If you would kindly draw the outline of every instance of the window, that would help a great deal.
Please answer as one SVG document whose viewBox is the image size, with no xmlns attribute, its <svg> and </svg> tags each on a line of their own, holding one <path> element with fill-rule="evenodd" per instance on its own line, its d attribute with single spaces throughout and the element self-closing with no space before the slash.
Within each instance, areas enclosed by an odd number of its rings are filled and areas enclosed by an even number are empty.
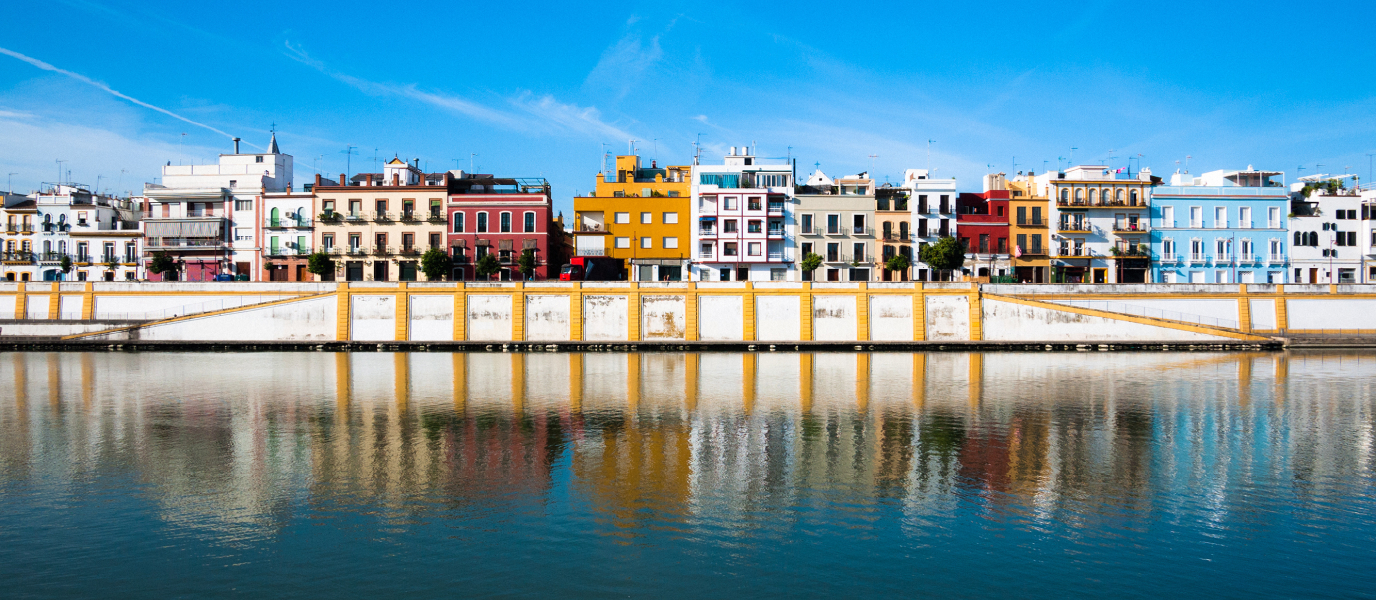
<svg viewBox="0 0 1376 600">
<path fill-rule="evenodd" d="M 621 249 L 625 249 L 630 248 L 630 237 L 615 237 L 615 247 Z"/>
<path fill-rule="evenodd" d="M 700 256 L 703 258 L 709 258 L 713 257 L 714 253 L 714 245 L 711 243 L 700 243 Z"/>
<path fill-rule="evenodd" d="M 825 259 L 829 262 L 836 262 L 840 261 L 839 252 L 840 243 L 828 243 L 827 246 Z"/>
<path fill-rule="evenodd" d="M 678 216 L 677 212 L 664 212 L 662 215 L 662 220 L 663 224 L 678 224 Z"/>
<path fill-rule="evenodd" d="M 1042 225 L 1042 207 L 1032 207 L 1032 216 L 1031 225 Z"/>
<path fill-rule="evenodd" d="M 235 200 L 234 205 L 236 211 L 249 211 L 253 209 L 253 200 Z"/>
<path fill-rule="evenodd" d="M 1281 228 L 1280 221 L 1280 207 L 1270 207 L 1268 210 L 1268 228 L 1275 229 Z"/>
<path fill-rule="evenodd" d="M 664 237 L 662 240 L 662 247 L 666 249 L 674 249 L 678 248 L 678 237 Z"/>
<path fill-rule="evenodd" d="M 649 249 L 653 247 L 652 244 L 653 238 L 649 236 L 642 236 L 640 239 L 640 247 L 643 249 Z"/>
<path fill-rule="evenodd" d="M 852 233 L 857 235 L 866 233 L 866 220 L 864 214 L 853 214 L 853 228 Z"/>
<path fill-rule="evenodd" d="M 1027 207 L 1019 206 L 1016 210 L 1016 223 L 1019 225 L 1027 225 Z"/>
<path fill-rule="evenodd" d="M 1239 207 L 1238 228 L 1251 228 L 1251 207 Z"/>
<path fill-rule="evenodd" d="M 738 198 L 734 196 L 724 196 L 723 199 L 723 206 L 724 210 L 736 210 L 738 206 Z"/>
<path fill-rule="evenodd" d="M 1162 242 L 1162 257 L 1166 260 L 1173 260 L 1175 253 L 1175 246 L 1173 238 L 1165 238 Z"/>
<path fill-rule="evenodd" d="M 510 233 L 512 230 L 511 213 L 507 212 L 500 212 L 499 219 L 500 233 Z"/>
<path fill-rule="evenodd" d="M 388 201 L 385 199 L 380 199 L 375 201 L 375 209 L 377 217 L 381 217 L 385 215 L 388 209 Z"/>
<path fill-rule="evenodd" d="M 252 228 L 235 228 L 235 241 L 251 241 L 253 238 Z"/>
<path fill-rule="evenodd" d="M 349 247 L 351 251 L 357 251 L 361 246 L 361 234 L 354 233 L 349 235 Z"/>
<path fill-rule="evenodd" d="M 751 196 L 747 198 L 748 204 L 748 210 L 757 211 L 763 209 L 762 202 L 762 198 L 757 196 Z"/>
<path fill-rule="evenodd" d="M 826 234 L 840 234 L 840 214 L 827 214 L 827 225 Z"/>
<path fill-rule="evenodd" d="M 1216 239 L 1215 258 L 1218 260 L 1227 260 L 1230 255 L 1230 240 Z"/>
<path fill-rule="evenodd" d="M 1281 246 L 1281 240 L 1275 239 L 1271 239 L 1269 242 L 1269 257 L 1272 261 L 1279 260 L 1283 254 L 1283 249 Z"/>
<path fill-rule="evenodd" d="M 463 233 L 465 230 L 464 220 L 465 222 L 465 213 L 461 212 L 456 212 L 452 214 L 453 224 L 452 230 L 456 233 Z"/>
<path fill-rule="evenodd" d="M 1033 234 L 1029 237 L 1031 239 L 1029 252 L 1033 254 L 1043 254 L 1042 235 L 1040 234 Z"/>
<path fill-rule="evenodd" d="M 1253 245 L 1250 238 L 1243 238 L 1239 240 L 1239 258 L 1243 260 L 1250 260 L 1253 249 Z"/>
<path fill-rule="evenodd" d="M 652 213 L 648 212 L 640 212 L 640 223 L 645 224 L 652 224 Z"/>
<path fill-rule="evenodd" d="M 1194 228 L 1202 228 L 1202 207 L 1196 206 L 1192 206 L 1190 209 L 1190 222 L 1189 227 Z"/>
<path fill-rule="evenodd" d="M 755 183 L 757 187 L 765 188 L 776 187 L 787 187 L 788 183 L 789 175 L 785 174 L 757 174 L 755 178 Z"/>
<path fill-rule="evenodd" d="M 748 244 L 748 256 L 762 256 L 762 244 L 758 242 L 752 242 Z"/>
<path fill-rule="evenodd" d="M 748 225 L 747 233 L 762 233 L 762 221 L 757 219 L 752 219 L 747 221 L 747 227 Z"/>
<path fill-rule="evenodd" d="M 723 256 L 738 256 L 738 243 L 732 242 L 728 242 L 723 245 Z"/>
<path fill-rule="evenodd" d="M 719 269 L 720 281 L 730 281 L 731 277 L 731 269 L 727 267 Z"/>
<path fill-rule="evenodd" d="M 443 244 L 442 245 L 441 234 L 439 233 L 429 233 L 429 248 L 441 248 Z"/>
<path fill-rule="evenodd" d="M 133 263 L 137 262 L 137 245 L 133 242 L 126 242 L 124 246 L 125 252 L 125 258 L 124 262 L 129 263 Z"/>
<path fill-rule="evenodd" d="M 488 233 L 488 213 L 484 212 L 479 212 L 476 216 L 476 233 Z"/>
<path fill-rule="evenodd" d="M 910 226 L 908 222 L 904 221 L 899 222 L 899 236 L 902 241 L 908 241 L 910 237 Z"/>
<path fill-rule="evenodd" d="M 1227 207 L 1215 207 L 1214 224 L 1214 228 L 1227 228 L 1228 224 L 1227 211 Z"/>
<path fill-rule="evenodd" d="M 1174 207 L 1172 206 L 1162 206 L 1162 213 L 1161 226 L 1165 228 L 1175 228 Z"/>
<path fill-rule="evenodd" d="M 737 224 L 737 220 L 733 219 L 727 219 L 722 221 L 722 233 L 735 233 L 738 231 Z"/>
<path fill-rule="evenodd" d="M 402 233 L 402 246 L 404 250 L 409 250 L 414 248 L 414 233 Z"/>
<path fill-rule="evenodd" d="M 619 224 L 630 224 L 630 217 L 629 212 L 616 212 L 614 215 L 614 223 Z"/>
<path fill-rule="evenodd" d="M 532 233 L 536 232 L 536 214 L 533 212 L 526 212 L 524 215 L 523 232 L 528 233 Z"/>
<path fill-rule="evenodd" d="M 801 232 L 803 234 L 809 234 L 813 233 L 813 214 L 800 214 Z"/>
</svg>

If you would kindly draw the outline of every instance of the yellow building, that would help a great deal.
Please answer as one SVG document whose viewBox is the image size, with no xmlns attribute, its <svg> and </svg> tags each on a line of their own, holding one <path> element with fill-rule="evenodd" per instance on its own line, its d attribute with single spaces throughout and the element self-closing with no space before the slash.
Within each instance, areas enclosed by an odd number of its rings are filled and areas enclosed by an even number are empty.
<svg viewBox="0 0 1376 600">
<path fill-rule="evenodd" d="M 594 194 L 574 199 L 574 256 L 603 256 L 625 260 L 628 268 L 628 279 L 635 281 L 680 281 L 686 271 L 691 242 L 690 166 L 670 166 L 659 169 L 653 160 L 648 168 L 642 167 L 639 155 L 616 156 L 616 169 L 612 172 L 599 174 Z"/>
<path fill-rule="evenodd" d="M 1029 173 L 1006 182 L 1005 187 L 1010 192 L 1009 207 L 1009 239 L 1013 247 L 1010 259 L 1013 274 L 1020 282 L 1033 283 L 1050 283 L 1050 266 L 1049 245 L 1051 240 L 1049 227 L 1050 209 L 1049 199 L 1038 191 L 1038 187 L 1032 179 L 1033 174 Z"/>
</svg>

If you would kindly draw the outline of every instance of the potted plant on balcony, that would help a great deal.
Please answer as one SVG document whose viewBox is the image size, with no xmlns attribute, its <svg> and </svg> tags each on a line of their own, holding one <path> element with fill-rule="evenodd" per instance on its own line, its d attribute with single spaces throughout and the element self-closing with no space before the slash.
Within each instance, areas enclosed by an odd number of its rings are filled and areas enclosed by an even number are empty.
<svg viewBox="0 0 1376 600">
<path fill-rule="evenodd" d="M 439 248 L 430 248 L 421 256 L 421 269 L 428 281 L 440 281 L 452 272 L 452 261 L 449 255 L 443 250 Z"/>
</svg>

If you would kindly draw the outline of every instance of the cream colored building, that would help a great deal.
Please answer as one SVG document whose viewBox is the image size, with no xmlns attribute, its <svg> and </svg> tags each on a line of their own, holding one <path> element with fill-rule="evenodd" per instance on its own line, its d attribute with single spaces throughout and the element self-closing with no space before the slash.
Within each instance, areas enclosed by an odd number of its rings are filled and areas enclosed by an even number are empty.
<svg viewBox="0 0 1376 600">
<path fill-rule="evenodd" d="M 383 174 L 361 174 L 355 177 L 354 185 L 334 185 L 319 180 L 313 188 L 317 216 L 314 232 L 314 247 L 330 255 L 336 267 L 333 276 L 324 276 L 324 280 L 367 281 L 415 281 L 423 279 L 420 269 L 420 256 L 431 247 L 444 250 L 447 218 L 445 208 L 447 193 L 444 174 L 426 175 L 419 168 L 396 158 L 385 165 Z M 348 182 L 341 176 L 341 184 Z"/>
</svg>

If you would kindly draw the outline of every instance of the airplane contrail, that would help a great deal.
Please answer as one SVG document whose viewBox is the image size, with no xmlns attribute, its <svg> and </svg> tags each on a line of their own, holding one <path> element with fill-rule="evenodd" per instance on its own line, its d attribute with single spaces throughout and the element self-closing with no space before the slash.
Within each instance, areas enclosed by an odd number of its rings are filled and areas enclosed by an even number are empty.
<svg viewBox="0 0 1376 600">
<path fill-rule="evenodd" d="M 41 69 L 62 74 L 105 91 L 113 95 L 138 105 L 164 114 L 184 122 L 210 130 L 232 139 L 236 137 L 209 125 L 192 120 L 160 107 L 144 102 L 113 89 L 107 85 L 91 79 L 83 75 L 60 68 L 45 62 L 5 48 L 0 46 L 0 53 L 13 57 Z"/>
</svg>

